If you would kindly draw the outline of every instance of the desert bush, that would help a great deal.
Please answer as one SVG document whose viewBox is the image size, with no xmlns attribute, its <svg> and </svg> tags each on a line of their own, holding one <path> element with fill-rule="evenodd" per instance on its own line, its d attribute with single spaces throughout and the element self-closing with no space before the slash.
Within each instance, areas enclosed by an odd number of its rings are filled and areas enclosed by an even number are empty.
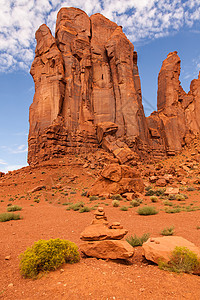
<svg viewBox="0 0 200 300">
<path fill-rule="evenodd" d="M 120 203 L 119 200 L 113 200 L 112 202 L 112 206 L 115 207 L 119 207 Z"/>
<path fill-rule="evenodd" d="M 177 201 L 184 201 L 185 200 L 185 196 L 182 194 L 177 194 L 175 197 Z"/>
<path fill-rule="evenodd" d="M 142 206 L 144 207 L 140 207 L 137 211 L 138 214 L 141 215 L 154 215 L 158 213 L 158 212 L 155 207 L 151 206 Z"/>
<path fill-rule="evenodd" d="M 90 201 L 94 201 L 99 199 L 99 197 L 97 196 L 90 196 L 89 199 Z"/>
<path fill-rule="evenodd" d="M 168 196 L 168 200 L 175 200 L 176 199 L 176 195 L 172 194 Z"/>
<path fill-rule="evenodd" d="M 200 230 L 200 226 L 197 226 L 196 229 L 199 230 Z"/>
<path fill-rule="evenodd" d="M 20 215 L 19 214 L 9 213 L 1 213 L 0 216 L 0 222 L 4 222 L 12 220 L 17 220 L 21 219 Z"/>
<path fill-rule="evenodd" d="M 87 191 L 83 191 L 81 194 L 81 196 L 87 196 Z"/>
<path fill-rule="evenodd" d="M 25 252 L 20 255 L 20 270 L 23 277 L 28 278 L 36 278 L 39 273 L 57 269 L 60 266 L 65 263 L 77 263 L 80 259 L 79 255 L 78 248 L 75 243 L 66 240 L 56 239 L 51 239 L 49 240 L 40 240 L 34 243 L 34 245 L 26 250 Z"/>
<path fill-rule="evenodd" d="M 9 212 L 16 211 L 21 211 L 22 209 L 23 208 L 17 205 L 13 205 L 8 207 L 7 208 L 8 213 Z"/>
<path fill-rule="evenodd" d="M 76 194 L 76 191 L 71 191 L 70 194 Z"/>
<path fill-rule="evenodd" d="M 133 199 L 130 203 L 130 206 L 135 207 L 141 206 L 140 205 L 143 201 L 143 200 L 139 198 L 137 198 Z"/>
<path fill-rule="evenodd" d="M 198 255 L 194 253 L 185 247 L 176 247 L 172 253 L 172 255 L 170 260 L 168 263 L 160 261 L 159 264 L 158 263 L 160 269 L 166 270 L 179 273 L 182 272 L 188 273 L 192 273 L 196 270 L 200 268 L 200 261 L 197 256 Z"/>
<path fill-rule="evenodd" d="M 145 194 L 145 196 L 153 196 L 155 193 L 156 192 L 152 189 L 151 189 L 147 190 L 147 192 Z"/>
<path fill-rule="evenodd" d="M 84 203 L 81 201 L 82 202 L 78 202 L 74 204 L 71 204 L 68 208 L 68 210 L 72 210 L 71 209 L 75 211 L 81 210 L 79 209 L 83 207 L 84 207 Z"/>
<path fill-rule="evenodd" d="M 158 202 L 158 200 L 157 196 L 151 196 L 150 198 L 151 202 L 156 203 L 154 202 Z"/>
<path fill-rule="evenodd" d="M 122 200 L 123 199 L 121 195 L 119 194 L 115 194 L 117 195 L 112 195 L 111 198 L 113 200 Z"/>
<path fill-rule="evenodd" d="M 126 241 L 133 247 L 142 246 L 143 243 L 147 241 L 150 235 L 149 233 L 146 233 L 144 234 L 140 237 L 139 237 L 135 235 L 133 236 L 135 237 L 131 236 L 126 238 Z"/>
<path fill-rule="evenodd" d="M 163 204 L 167 206 L 172 206 L 174 204 L 168 200 L 163 200 Z"/>
<path fill-rule="evenodd" d="M 119 210 L 124 211 L 128 211 L 128 207 L 127 206 L 123 206 L 119 208 L 121 209 Z"/>
<path fill-rule="evenodd" d="M 79 209 L 79 211 L 80 213 L 89 212 L 91 211 L 91 208 L 86 206 L 83 206 L 83 207 Z"/>
<path fill-rule="evenodd" d="M 174 226 L 170 226 L 172 227 L 168 227 L 164 228 L 161 232 L 161 235 L 166 236 L 170 236 L 174 234 Z"/>
<path fill-rule="evenodd" d="M 159 196 L 163 196 L 166 190 L 165 188 L 160 188 L 156 190 L 155 189 L 154 195 Z"/>
<path fill-rule="evenodd" d="M 148 191 L 153 188 L 152 187 L 151 185 L 150 185 L 148 186 L 147 187 L 146 185 L 145 190 Z"/>
<path fill-rule="evenodd" d="M 182 211 L 182 209 L 178 207 L 173 207 L 175 208 L 166 208 L 165 211 L 167 213 L 178 213 Z"/>
<path fill-rule="evenodd" d="M 193 187 L 191 186 L 187 188 L 187 191 L 193 191 L 197 190 Z"/>
</svg>

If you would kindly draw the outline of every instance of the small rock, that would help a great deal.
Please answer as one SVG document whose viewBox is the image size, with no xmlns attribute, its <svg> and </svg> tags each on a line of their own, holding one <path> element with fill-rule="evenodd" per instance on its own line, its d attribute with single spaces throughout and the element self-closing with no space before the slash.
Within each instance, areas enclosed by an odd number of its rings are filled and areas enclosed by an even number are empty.
<svg viewBox="0 0 200 300">
<path fill-rule="evenodd" d="M 15 284 L 12 283 L 8 284 L 8 287 L 13 287 L 14 285 Z"/>
<path fill-rule="evenodd" d="M 9 256 L 11 255 L 7 256 L 6 255 L 5 260 L 10 260 L 11 256 Z"/>
</svg>

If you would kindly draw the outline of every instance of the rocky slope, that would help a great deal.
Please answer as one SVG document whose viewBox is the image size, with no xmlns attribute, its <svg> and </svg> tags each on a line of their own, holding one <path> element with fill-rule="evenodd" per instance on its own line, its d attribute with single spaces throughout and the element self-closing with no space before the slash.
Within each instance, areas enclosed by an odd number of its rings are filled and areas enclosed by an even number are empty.
<svg viewBox="0 0 200 300">
<path fill-rule="evenodd" d="M 31 71 L 35 84 L 35 93 L 33 102 L 30 108 L 30 123 L 28 160 L 29 164 L 71 152 L 89 151 L 100 146 L 113 153 L 121 164 L 134 159 L 137 155 L 146 157 L 150 154 L 156 158 L 160 158 L 166 155 L 172 155 L 180 151 L 182 146 L 194 135 L 199 134 L 199 122 L 198 117 L 199 107 L 198 103 L 200 86 L 199 79 L 192 81 L 190 93 L 186 94 L 179 83 L 180 65 L 180 59 L 176 52 L 170 53 L 163 63 L 158 80 L 158 112 L 154 112 L 149 118 L 145 118 L 142 102 L 140 79 L 137 64 L 137 55 L 132 44 L 124 34 L 121 27 L 99 14 L 95 14 L 90 17 L 80 9 L 74 8 L 62 8 L 58 13 L 54 38 L 46 25 L 41 25 L 36 34 L 37 45 Z"/>
</svg>

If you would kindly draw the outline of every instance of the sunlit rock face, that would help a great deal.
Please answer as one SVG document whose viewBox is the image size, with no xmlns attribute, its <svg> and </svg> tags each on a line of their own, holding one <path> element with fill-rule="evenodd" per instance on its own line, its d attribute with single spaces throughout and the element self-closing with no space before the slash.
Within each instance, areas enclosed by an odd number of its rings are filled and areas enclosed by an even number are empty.
<svg viewBox="0 0 200 300">
<path fill-rule="evenodd" d="M 170 53 L 163 63 L 158 80 L 158 112 L 154 112 L 150 117 L 145 118 L 142 102 L 142 95 L 137 63 L 137 54 L 132 43 L 127 39 L 120 26 L 99 14 L 95 14 L 90 17 L 82 10 L 75 8 L 62 8 L 58 13 L 54 38 L 46 25 L 41 25 L 36 34 L 37 43 L 34 60 L 30 71 L 35 83 L 35 93 L 33 101 L 30 107 L 29 122 L 30 122 L 28 159 L 28 163 L 34 163 L 71 152 L 90 151 L 100 146 L 113 153 L 118 158 L 117 153 L 123 153 L 123 163 L 131 159 L 130 150 L 141 157 L 153 156 L 158 158 L 178 152 L 191 134 L 198 134 L 200 123 L 198 116 L 200 108 L 199 100 L 200 94 L 199 79 L 192 81 L 190 93 L 186 94 L 179 83 L 180 67 L 180 59 L 176 52 Z"/>
</svg>

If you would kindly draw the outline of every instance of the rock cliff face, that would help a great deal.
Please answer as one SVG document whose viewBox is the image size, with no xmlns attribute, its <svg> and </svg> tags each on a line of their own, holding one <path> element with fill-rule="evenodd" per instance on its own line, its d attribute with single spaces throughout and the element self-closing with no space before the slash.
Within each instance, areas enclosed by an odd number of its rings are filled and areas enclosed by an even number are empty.
<svg viewBox="0 0 200 300">
<path fill-rule="evenodd" d="M 35 52 L 35 57 L 30 71 L 35 83 L 35 94 L 33 102 L 30 108 L 30 120 L 28 163 L 35 162 L 41 159 L 46 159 L 66 152 L 74 147 L 79 148 L 97 147 L 99 143 L 96 132 L 97 125 L 103 122 L 105 127 L 112 123 L 117 129 L 115 133 L 115 140 L 120 140 L 130 145 L 138 140 L 138 144 L 148 144 L 148 130 L 142 104 L 140 81 L 137 65 L 137 55 L 132 44 L 126 37 L 119 26 L 100 14 L 95 14 L 89 18 L 82 10 L 74 8 L 62 8 L 59 12 L 57 18 L 55 39 L 46 25 L 41 25 L 36 34 L 37 45 Z"/>
<path fill-rule="evenodd" d="M 150 154 L 157 158 L 167 155 L 172 155 L 180 151 L 182 147 L 194 135 L 198 134 L 200 129 L 200 121 L 198 117 L 200 112 L 200 78 L 192 80 L 190 92 L 186 94 L 181 87 L 179 79 L 180 71 L 180 59 L 176 52 L 170 53 L 161 68 L 158 79 L 158 111 L 152 113 L 150 117 L 145 118 L 142 102 L 140 79 L 137 64 L 137 55 L 131 42 L 127 39 L 120 26 L 112 22 L 100 14 L 95 14 L 90 17 L 80 9 L 74 8 L 62 8 L 58 13 L 54 38 L 46 25 L 41 25 L 36 34 L 37 45 L 35 52 L 35 58 L 31 67 L 31 72 L 35 85 L 35 94 L 30 110 L 29 123 L 30 121 L 28 162 L 33 163 L 73 151 L 89 151 L 100 146 L 111 152 L 122 164 L 129 160 L 135 159 L 139 156 Z"/>
<path fill-rule="evenodd" d="M 157 112 L 153 112 L 150 117 L 147 118 L 149 129 L 151 134 L 153 147 L 158 149 L 162 149 L 169 155 L 173 155 L 179 152 L 185 144 L 189 142 L 192 137 L 200 132 L 200 121 L 198 117 L 200 114 L 200 78 L 196 79 L 191 82 L 190 90 L 188 94 L 184 92 L 179 80 L 180 70 L 180 59 L 176 51 L 175 52 L 169 53 L 167 57 L 164 61 L 158 77 Z"/>
</svg>

